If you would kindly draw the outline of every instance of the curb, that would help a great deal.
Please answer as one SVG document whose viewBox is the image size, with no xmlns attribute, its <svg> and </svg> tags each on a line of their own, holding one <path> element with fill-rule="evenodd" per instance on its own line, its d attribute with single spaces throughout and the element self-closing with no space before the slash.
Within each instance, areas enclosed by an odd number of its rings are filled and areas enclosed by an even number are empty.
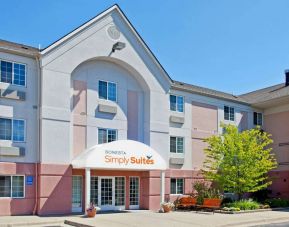
<svg viewBox="0 0 289 227">
<path fill-rule="evenodd" d="M 65 220 L 64 223 L 65 224 L 77 227 L 94 227 L 94 226 L 83 224 L 71 221 L 67 220 Z"/>
<path fill-rule="evenodd" d="M 20 223 L 21 222 L 17 223 L 14 223 L 0 224 L 0 227 L 9 227 L 26 226 L 31 226 L 48 225 L 60 225 L 64 224 L 64 221 L 47 221 L 45 222 L 30 222 L 22 223 L 24 222 Z"/>
<path fill-rule="evenodd" d="M 260 209 L 252 210 L 236 211 L 228 211 L 216 210 L 215 213 L 226 214 L 239 214 L 254 213 L 262 212 L 271 211 L 276 211 L 289 210 L 289 207 L 285 207 L 281 208 L 274 208 Z"/>
</svg>

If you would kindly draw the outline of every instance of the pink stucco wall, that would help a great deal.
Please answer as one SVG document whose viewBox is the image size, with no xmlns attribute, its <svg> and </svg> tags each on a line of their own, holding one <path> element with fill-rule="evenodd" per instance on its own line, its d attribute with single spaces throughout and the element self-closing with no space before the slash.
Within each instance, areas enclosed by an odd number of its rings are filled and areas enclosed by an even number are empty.
<svg viewBox="0 0 289 227">
<path fill-rule="evenodd" d="M 138 93 L 135 91 L 128 91 L 127 96 L 127 119 L 128 125 L 127 138 L 133 140 L 138 140 L 138 111 Z"/>
<path fill-rule="evenodd" d="M 282 164 L 288 162 L 288 164 L 286 165 L 279 165 L 278 170 L 289 170 L 289 145 L 285 146 L 281 146 L 278 144 L 283 143 L 289 143 L 289 111 L 285 111 L 287 112 L 273 113 L 275 114 L 265 115 L 264 118 L 264 128 L 268 133 L 272 134 L 272 138 L 274 142 L 272 146 L 273 150 L 273 152 L 276 156 L 278 163 Z"/>
<path fill-rule="evenodd" d="M 215 106 L 207 104 L 195 102 L 192 102 L 192 145 L 193 151 L 192 159 L 193 169 L 198 170 L 202 168 L 203 162 L 205 158 L 204 150 L 207 145 L 204 141 L 204 139 L 213 135 L 217 133 L 218 127 L 218 115 L 217 110 L 219 109 Z"/>
<path fill-rule="evenodd" d="M 74 80 L 73 83 L 73 111 L 72 109 L 73 117 L 73 153 L 74 157 L 78 155 L 80 153 L 85 150 L 86 146 L 86 127 L 87 123 L 86 119 L 87 109 L 87 86 L 86 82 L 82 81 Z"/>
<path fill-rule="evenodd" d="M 68 165 L 43 164 L 39 164 L 39 173 L 38 182 L 39 180 L 38 195 L 39 200 L 38 209 L 38 215 L 59 214 L 67 214 L 71 213 L 72 183 L 72 168 Z"/>
<path fill-rule="evenodd" d="M 35 181 L 34 179 L 33 185 L 26 185 L 26 182 L 25 185 L 25 198 L 0 198 L 0 216 L 3 215 L 17 215 L 32 214 L 34 208 L 36 195 L 35 194 Z M 35 168 L 36 168 L 35 164 L 25 163 L 18 164 L 14 163 L 0 162 L 0 171 L 1 175 L 18 175 L 33 176 L 35 180 Z"/>
<path fill-rule="evenodd" d="M 278 163 L 278 168 L 275 170 L 270 172 L 270 176 L 272 177 L 272 184 L 269 188 L 272 192 L 272 196 L 277 197 L 289 198 L 289 145 L 285 146 L 279 146 L 280 143 L 289 143 L 289 111 L 285 111 L 283 112 L 276 113 L 264 115 L 264 128 L 266 132 L 272 134 L 273 143 L 272 147 L 272 151 L 275 155 Z"/>
</svg>

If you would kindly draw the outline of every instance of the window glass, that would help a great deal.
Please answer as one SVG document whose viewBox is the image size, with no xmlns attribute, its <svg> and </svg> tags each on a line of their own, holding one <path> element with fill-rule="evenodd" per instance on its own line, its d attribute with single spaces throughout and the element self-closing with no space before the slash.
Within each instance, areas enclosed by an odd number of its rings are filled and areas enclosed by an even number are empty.
<svg viewBox="0 0 289 227">
<path fill-rule="evenodd" d="M 176 191 L 176 180 L 177 179 L 173 178 L 171 180 L 171 186 L 170 184 L 171 192 L 170 194 L 177 194 Z"/>
<path fill-rule="evenodd" d="M 170 95 L 170 110 L 175 111 L 176 111 L 176 96 L 174 95 Z"/>
<path fill-rule="evenodd" d="M 104 129 L 98 129 L 98 144 L 102 144 L 108 142 L 106 141 L 107 139 L 107 131 Z"/>
<path fill-rule="evenodd" d="M 109 142 L 116 141 L 117 139 L 117 130 L 113 129 L 103 129 L 99 128 L 98 131 L 98 144 L 108 143 Z"/>
<path fill-rule="evenodd" d="M 234 121 L 235 119 L 235 114 L 234 109 L 233 107 L 225 106 L 224 107 L 224 118 L 225 120 Z"/>
<path fill-rule="evenodd" d="M 111 82 L 109 82 L 108 85 L 108 100 L 115 101 L 116 101 L 116 84 Z"/>
<path fill-rule="evenodd" d="M 11 62 L 1 61 L 1 82 L 8 83 L 12 84 L 12 64 Z"/>
<path fill-rule="evenodd" d="M 183 97 L 182 96 L 178 96 L 177 99 L 177 111 L 179 112 L 183 112 L 183 104 L 184 106 Z"/>
<path fill-rule="evenodd" d="M 184 138 L 182 137 L 175 137 L 171 136 L 170 139 L 170 152 L 173 153 L 183 153 L 184 151 Z"/>
<path fill-rule="evenodd" d="M 170 110 L 180 112 L 184 112 L 184 98 L 182 96 L 170 95 Z"/>
<path fill-rule="evenodd" d="M 10 197 L 11 191 L 11 177 L 9 176 L 0 176 L 0 197 Z"/>
<path fill-rule="evenodd" d="M 24 197 L 24 177 L 22 176 L 12 176 L 12 197 L 15 198 L 19 198 Z"/>
<path fill-rule="evenodd" d="M 177 139 L 177 153 L 183 153 L 183 138 L 179 137 Z"/>
<path fill-rule="evenodd" d="M 13 139 L 11 138 L 12 132 L 12 121 L 13 120 L 9 119 L 0 118 L 0 140 L 9 140 Z"/>
<path fill-rule="evenodd" d="M 14 63 L 14 75 L 13 84 L 24 86 L 25 86 L 25 65 Z"/>
<path fill-rule="evenodd" d="M 20 142 L 24 142 L 25 138 L 24 139 L 25 135 L 25 124 L 24 120 L 13 120 L 13 141 Z"/>
<path fill-rule="evenodd" d="M 99 98 L 103 99 L 107 99 L 107 82 L 103 81 L 99 81 Z"/>
<path fill-rule="evenodd" d="M 171 191 L 170 194 L 184 194 L 184 179 L 182 178 L 171 178 L 170 187 Z"/>
<path fill-rule="evenodd" d="M 263 119 L 263 117 L 262 113 L 260 113 L 254 112 L 254 125 L 257 125 L 262 126 L 263 121 L 262 117 Z"/>
<path fill-rule="evenodd" d="M 176 137 L 170 137 L 170 152 L 172 153 L 176 153 Z"/>
<path fill-rule="evenodd" d="M 116 130 L 112 130 L 110 129 L 108 130 L 107 131 L 107 136 L 108 134 L 107 142 L 117 141 L 116 140 Z"/>
</svg>

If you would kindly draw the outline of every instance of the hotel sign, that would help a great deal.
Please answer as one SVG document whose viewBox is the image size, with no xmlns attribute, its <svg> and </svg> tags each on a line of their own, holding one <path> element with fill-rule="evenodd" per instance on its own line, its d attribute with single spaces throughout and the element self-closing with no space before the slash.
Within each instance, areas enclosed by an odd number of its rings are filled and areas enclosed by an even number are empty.
<svg viewBox="0 0 289 227">
<path fill-rule="evenodd" d="M 75 158 L 72 162 L 73 168 L 80 168 L 103 169 L 114 169 L 137 170 L 166 170 L 166 163 L 159 153 L 154 150 L 150 147 L 142 143 L 136 141 L 128 140 L 119 140 L 113 142 L 94 146 L 90 148 L 83 152 Z"/>
</svg>

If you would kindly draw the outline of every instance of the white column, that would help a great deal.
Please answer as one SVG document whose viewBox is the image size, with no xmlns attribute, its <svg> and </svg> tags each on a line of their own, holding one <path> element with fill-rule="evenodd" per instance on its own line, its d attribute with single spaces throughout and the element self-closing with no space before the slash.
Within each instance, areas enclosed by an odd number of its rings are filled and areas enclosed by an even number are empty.
<svg viewBox="0 0 289 227">
<path fill-rule="evenodd" d="M 91 175 L 90 168 L 86 168 L 85 171 L 85 210 L 89 207 L 90 203 L 90 191 Z"/>
<path fill-rule="evenodd" d="M 165 200 L 165 171 L 163 170 L 162 169 L 160 177 L 161 179 L 160 178 L 161 185 L 160 190 L 161 188 L 160 193 L 161 198 L 161 202 L 162 204 Z"/>
</svg>

